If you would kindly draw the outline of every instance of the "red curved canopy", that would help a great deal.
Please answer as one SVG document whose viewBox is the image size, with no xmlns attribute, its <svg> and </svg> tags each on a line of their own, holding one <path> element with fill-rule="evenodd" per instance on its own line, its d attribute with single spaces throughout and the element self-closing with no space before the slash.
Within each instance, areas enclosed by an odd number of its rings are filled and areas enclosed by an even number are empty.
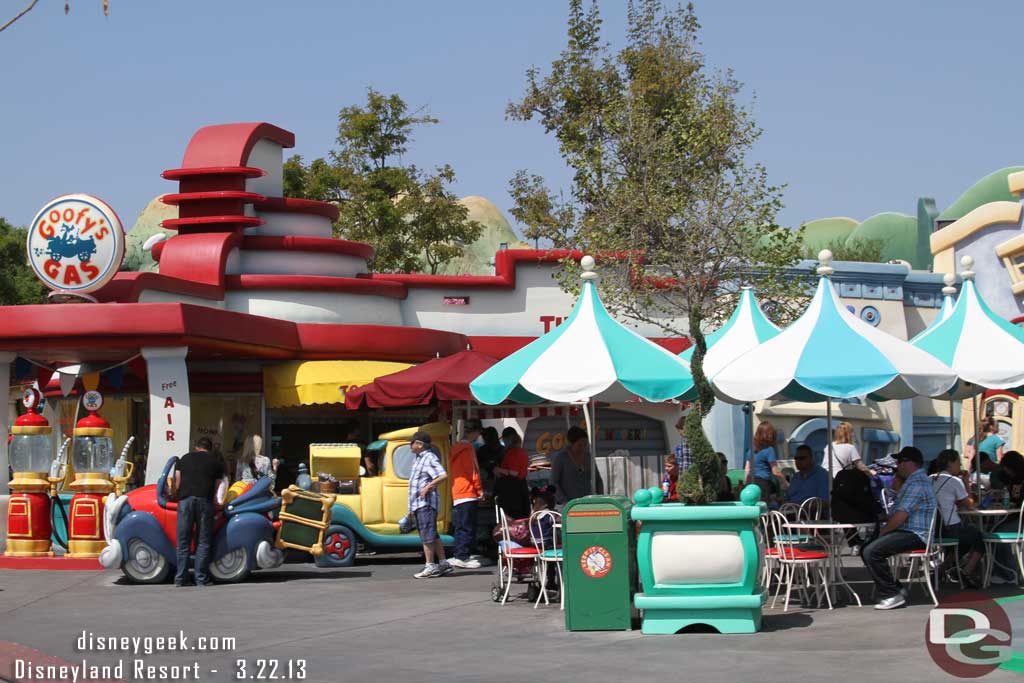
<svg viewBox="0 0 1024 683">
<path fill-rule="evenodd" d="M 346 396 L 346 408 L 353 410 L 363 407 L 377 408 L 398 407 L 430 404 L 433 399 L 462 401 L 475 400 L 469 390 L 469 383 L 498 361 L 494 358 L 471 350 L 466 350 L 446 357 L 432 359 L 414 367 L 378 378 L 373 382 L 348 392 Z"/>
</svg>

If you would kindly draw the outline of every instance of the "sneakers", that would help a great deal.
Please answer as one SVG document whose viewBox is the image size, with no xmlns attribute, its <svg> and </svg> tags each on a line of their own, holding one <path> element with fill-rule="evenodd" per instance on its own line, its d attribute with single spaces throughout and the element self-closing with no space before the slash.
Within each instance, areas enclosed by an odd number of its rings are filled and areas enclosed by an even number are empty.
<svg viewBox="0 0 1024 683">
<path fill-rule="evenodd" d="M 448 562 L 451 566 L 463 569 L 473 569 L 480 568 L 482 565 L 478 559 L 471 558 L 466 560 L 462 560 L 458 558 L 451 558 Z"/>
<path fill-rule="evenodd" d="M 994 585 L 1002 585 L 1015 584 L 1016 582 L 1015 578 L 1011 579 L 995 573 L 990 577 L 990 583 Z"/>
<path fill-rule="evenodd" d="M 420 572 L 414 574 L 414 578 L 420 579 L 427 578 L 434 578 L 442 576 L 442 569 L 436 564 L 427 564 Z"/>
<path fill-rule="evenodd" d="M 874 606 L 875 609 L 882 610 L 888 610 L 902 607 L 906 604 L 906 600 L 902 593 L 882 600 Z"/>
<path fill-rule="evenodd" d="M 439 565 L 439 575 L 442 576 L 450 574 L 454 572 L 454 568 L 449 561 L 446 560 Z"/>
</svg>

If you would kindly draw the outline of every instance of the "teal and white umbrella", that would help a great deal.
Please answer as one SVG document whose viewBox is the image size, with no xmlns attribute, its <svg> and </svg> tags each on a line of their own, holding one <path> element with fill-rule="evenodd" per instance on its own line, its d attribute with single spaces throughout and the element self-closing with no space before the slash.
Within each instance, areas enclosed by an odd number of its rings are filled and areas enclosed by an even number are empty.
<svg viewBox="0 0 1024 683">
<path fill-rule="evenodd" d="M 556 402 L 583 403 L 593 399 L 612 402 L 625 401 L 637 396 L 654 403 L 676 398 L 691 387 L 693 382 L 688 363 L 613 319 L 602 304 L 596 287 L 593 257 L 586 256 L 581 260 L 583 288 L 571 315 L 559 326 L 493 366 L 470 383 L 470 389 L 475 398 L 485 404 L 498 404 L 505 401 L 534 402 L 540 399 Z"/>
<path fill-rule="evenodd" d="M 705 376 L 712 377 L 731 362 L 757 346 L 779 334 L 780 329 L 765 316 L 758 303 L 751 287 L 747 286 L 742 288 L 739 302 L 728 320 L 717 330 L 706 336 L 707 351 L 702 364 Z M 679 356 L 689 363 L 696 348 L 692 346 L 682 352 Z M 696 391 L 692 389 L 682 397 L 688 399 L 695 397 Z"/>
<path fill-rule="evenodd" d="M 940 310 L 934 321 L 928 327 L 909 341 L 913 345 L 933 331 L 939 325 L 951 316 L 956 303 L 954 297 L 957 293 L 954 285 L 956 281 L 956 275 L 948 272 L 944 277 L 944 286 L 942 290 L 943 300 Z M 949 403 L 949 437 L 948 448 L 954 448 L 955 430 L 954 403 L 951 397 Z"/>
<path fill-rule="evenodd" d="M 739 357 L 711 377 L 717 395 L 727 401 L 741 403 L 776 397 L 807 401 L 857 397 L 868 395 L 880 400 L 942 395 L 956 383 L 956 376 L 949 367 L 931 355 L 861 320 L 843 305 L 831 281 L 831 252 L 824 250 L 820 256 L 823 265 L 817 270 L 821 276 L 816 292 L 807 309 L 794 323 L 775 336 Z"/>
<path fill-rule="evenodd" d="M 946 317 L 942 317 L 913 340 L 912 345 L 929 353 L 950 366 L 959 378 L 959 383 L 946 394 L 949 399 L 972 397 L 976 443 L 978 426 L 977 395 L 982 389 L 1019 389 L 1024 383 L 1024 330 L 1006 320 L 990 309 L 978 293 L 974 283 L 973 258 L 965 256 L 961 259 L 963 284 L 956 304 Z M 980 469 L 980 458 L 975 458 L 976 465 Z M 951 402 L 951 432 L 953 427 Z"/>
<path fill-rule="evenodd" d="M 717 396 L 729 402 L 742 403 L 777 397 L 800 401 L 826 401 L 826 415 L 829 438 L 832 432 L 831 399 L 869 396 L 880 400 L 942 395 L 955 385 L 956 377 L 950 368 L 929 354 L 861 320 L 843 305 L 831 281 L 831 251 L 823 250 L 819 256 L 822 264 L 817 271 L 821 276 L 814 296 L 804 313 L 791 325 L 770 339 L 742 355 L 711 377 Z M 828 458 L 830 471 L 834 458 Z"/>
<path fill-rule="evenodd" d="M 1024 330 L 1006 320 L 990 309 L 978 293 L 973 281 L 974 273 L 970 270 L 974 260 L 966 256 L 960 261 L 966 269 L 961 275 L 964 280 L 959 297 L 952 311 L 912 340 L 912 345 L 929 353 L 951 367 L 961 382 L 950 394 L 955 397 L 964 397 L 975 394 L 980 389 L 1014 389 L 1024 384 Z"/>
<path fill-rule="evenodd" d="M 705 377 L 711 377 L 731 362 L 757 346 L 779 334 L 780 329 L 765 316 L 758 303 L 751 286 L 744 286 L 741 291 L 739 302 L 728 320 L 718 329 L 706 336 L 707 351 L 702 364 Z M 743 445 L 744 459 L 750 456 L 753 436 L 753 406 L 746 403 L 744 424 Z M 691 346 L 679 354 L 683 359 L 690 363 L 695 347 Z M 697 391 L 693 387 L 681 397 L 689 401 L 696 398 Z"/>
</svg>

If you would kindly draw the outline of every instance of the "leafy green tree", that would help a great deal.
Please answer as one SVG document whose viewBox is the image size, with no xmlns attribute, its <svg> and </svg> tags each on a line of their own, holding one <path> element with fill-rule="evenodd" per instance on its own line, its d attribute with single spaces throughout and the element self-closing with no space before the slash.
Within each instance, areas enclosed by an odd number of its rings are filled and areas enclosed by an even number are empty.
<svg viewBox="0 0 1024 683">
<path fill-rule="evenodd" d="M 455 180 L 455 171 L 448 165 L 438 166 L 431 175 L 402 161 L 417 127 L 439 122 L 420 110 L 409 112 L 406 104 L 398 94 L 384 95 L 369 88 L 365 106 L 353 105 L 340 110 L 336 149 L 325 158 L 319 158 L 306 165 L 298 155 L 288 158 L 284 166 L 284 191 L 287 196 L 334 202 L 340 207 L 340 218 L 335 224 L 335 233 L 344 238 L 371 243 L 377 250 L 373 268 L 381 272 L 437 272 L 440 267 L 463 253 L 463 247 L 480 237 L 482 224 L 468 219 L 468 210 L 448 188 Z"/>
<path fill-rule="evenodd" d="M 26 247 L 27 235 L 24 229 L 15 227 L 0 217 L 0 271 L 0 305 L 34 304 L 45 302 L 47 289 L 38 279 L 27 262 Z"/>
<path fill-rule="evenodd" d="M 852 238 L 839 238 L 831 240 L 824 248 L 832 252 L 834 261 L 849 261 L 875 263 L 884 262 L 883 253 L 885 242 L 879 239 L 850 237 Z M 816 260 L 821 248 L 804 248 L 804 258 Z"/>
<path fill-rule="evenodd" d="M 692 5 L 667 9 L 661 0 L 630 0 L 626 46 L 615 52 L 602 39 L 598 3 L 570 0 L 567 45 L 545 75 L 531 67 L 522 99 L 509 105 L 508 117 L 521 121 L 537 120 L 557 141 L 561 155 L 573 172 L 571 187 L 564 195 L 549 189 L 541 177 L 522 170 L 510 182 L 515 217 L 526 224 L 529 236 L 549 238 L 555 246 L 618 256 L 602 269 L 601 295 L 611 310 L 626 317 L 655 324 L 671 334 L 690 334 L 696 347 L 691 367 L 699 395 L 683 429 L 696 463 L 680 481 L 680 494 L 693 503 L 716 499 L 720 466 L 700 424 L 716 400 L 701 365 L 706 351 L 704 328 L 721 322 L 735 306 L 739 284 L 756 284 L 759 297 L 782 324 L 805 296 L 805 287 L 785 274 L 801 255 L 802 232 L 778 226 L 774 219 L 781 205 L 781 188 L 770 185 L 764 167 L 746 158 L 761 132 L 747 107 L 738 101 L 742 86 L 729 71 L 713 72 L 706 67 L 698 39 L 699 24 Z M 562 282 L 573 288 L 575 264 L 567 260 Z M 686 325 L 674 323 L 685 314 Z"/>
</svg>

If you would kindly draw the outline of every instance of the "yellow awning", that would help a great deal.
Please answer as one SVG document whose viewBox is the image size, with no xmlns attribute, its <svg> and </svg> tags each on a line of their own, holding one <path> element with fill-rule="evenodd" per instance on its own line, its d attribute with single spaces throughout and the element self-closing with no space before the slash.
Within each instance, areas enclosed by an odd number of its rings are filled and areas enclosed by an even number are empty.
<svg viewBox="0 0 1024 683">
<path fill-rule="evenodd" d="M 394 373 L 412 367 L 406 363 L 377 361 L 295 361 L 265 367 L 263 371 L 263 386 L 267 407 L 274 408 L 302 405 L 345 403 L 345 391 L 373 382 L 378 377 Z"/>
</svg>

